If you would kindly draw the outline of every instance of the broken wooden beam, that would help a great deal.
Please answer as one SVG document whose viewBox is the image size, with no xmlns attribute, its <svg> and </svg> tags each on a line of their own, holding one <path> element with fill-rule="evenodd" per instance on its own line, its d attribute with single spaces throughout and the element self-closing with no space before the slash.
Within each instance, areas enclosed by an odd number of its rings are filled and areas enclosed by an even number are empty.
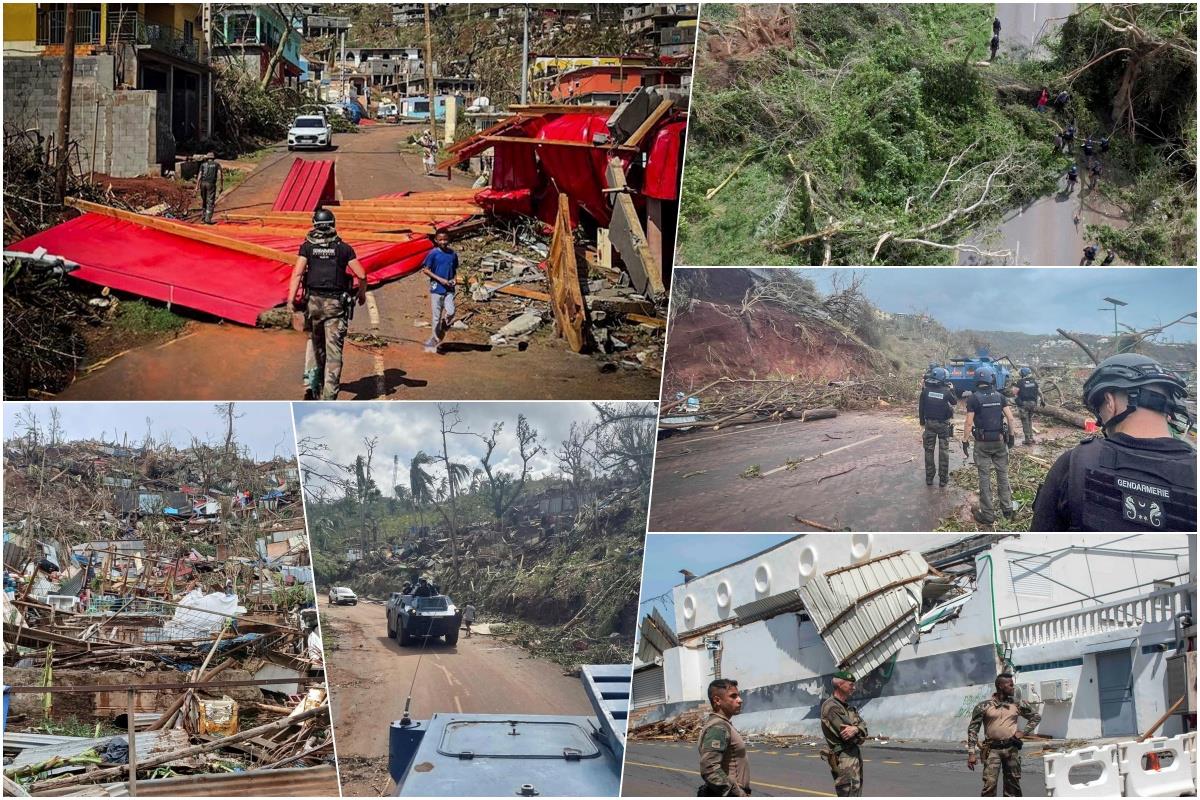
<svg viewBox="0 0 1200 800">
<path fill-rule="evenodd" d="M 554 315 L 556 333 L 565 338 L 572 352 L 583 353 L 589 346 L 589 320 L 581 289 L 575 254 L 573 230 L 570 219 L 569 200 L 565 193 L 560 193 L 558 197 L 558 211 L 553 235 L 547 259 L 547 273 L 551 308 Z"/>
<path fill-rule="evenodd" d="M 612 218 L 609 225 L 610 240 L 621 256 L 635 288 L 641 293 L 655 299 L 662 297 L 665 292 L 659 255 L 651 251 L 636 208 L 627 191 L 623 163 L 618 157 L 609 158 L 606 176 L 608 187 L 617 191 L 610 195 L 613 199 Z"/>
<path fill-rule="evenodd" d="M 674 105 L 673 101 L 669 99 L 663 99 L 659 104 L 631 135 L 623 144 L 627 147 L 637 148 L 640 144 L 642 140 L 650 131 L 670 110 Z"/>
<path fill-rule="evenodd" d="M 330 208 L 339 224 L 345 221 L 356 221 L 403 224 L 411 223 L 454 222 L 464 215 L 407 211 L 399 213 L 354 209 Z M 312 214 L 308 212 L 265 212 L 254 214 L 239 212 L 223 212 L 218 215 L 225 219 L 242 221 L 249 220 L 284 221 L 289 220 L 301 220 L 311 224 Z"/>
<path fill-rule="evenodd" d="M 351 243 L 359 241 L 375 241 L 401 243 L 408 242 L 425 235 L 435 233 L 433 226 L 412 226 L 411 233 L 401 233 L 338 227 L 337 232 L 341 238 Z M 244 233 L 254 235 L 278 235 L 304 238 L 312 226 L 258 225 L 251 223 L 238 223 L 224 228 L 231 235 Z"/>
<path fill-rule="evenodd" d="M 243 241 L 181 222 L 143 215 L 74 198 L 65 198 L 63 203 L 79 210 L 129 222 L 208 244 L 291 265 L 295 263 L 295 255 L 279 251 L 265 246 Z"/>
<path fill-rule="evenodd" d="M 636 151 L 637 148 L 632 148 L 622 144 L 596 144 L 592 142 L 554 139 L 541 139 L 530 137 L 499 136 L 485 136 L 484 141 L 493 142 L 501 142 L 571 147 L 582 148 L 626 151 Z"/>
</svg>

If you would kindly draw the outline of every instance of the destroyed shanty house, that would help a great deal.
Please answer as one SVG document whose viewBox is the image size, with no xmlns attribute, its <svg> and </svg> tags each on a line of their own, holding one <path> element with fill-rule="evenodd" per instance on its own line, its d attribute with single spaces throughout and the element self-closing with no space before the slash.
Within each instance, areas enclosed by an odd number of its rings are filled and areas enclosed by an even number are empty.
<svg viewBox="0 0 1200 800">
<path fill-rule="evenodd" d="M 737 679 L 745 702 L 737 727 L 747 733 L 820 736 L 818 710 L 836 670 L 847 669 L 859 678 L 854 700 L 876 736 L 963 741 L 972 708 L 992 693 L 994 677 L 1003 669 L 1013 671 L 1019 695 L 1041 707 L 1040 735 L 1057 738 L 1083 739 L 1124 736 L 1146 730 L 1188 692 L 1186 675 L 1194 675 L 1195 538 L 1191 536 L 1152 534 L 1134 536 L 999 534 L 952 537 L 942 534 L 830 534 L 801 536 L 675 587 L 673 631 L 658 614 L 643 618 L 634 693 L 634 738 L 676 737 L 691 731 L 709 681 L 719 676 Z M 1170 736 L 1183 730 L 1179 709 L 1159 734 Z"/>
<path fill-rule="evenodd" d="M 5 449 L 4 569 L 5 775 L 33 794 L 209 794 L 209 778 L 232 795 L 325 794 L 337 791 L 324 682 L 323 654 L 315 610 L 302 512 L 287 462 L 225 464 L 232 477 L 205 475 L 202 456 L 166 446 L 131 448 L 84 441 L 43 447 L 26 439 L 10 439 Z"/>
<path fill-rule="evenodd" d="M 520 106 L 493 128 L 449 147 L 443 170 L 491 150 L 490 187 L 389 195 L 336 202 L 334 161 L 296 159 L 270 212 L 226 212 L 211 226 L 153 216 L 74 199 L 66 201 L 82 215 L 12 244 L 5 253 L 26 253 L 32 265 L 60 258 L 72 278 L 255 326 L 284 301 L 295 252 L 310 228 L 312 211 L 323 204 L 335 211 L 340 236 L 354 247 L 372 285 L 415 273 L 432 247 L 431 233 L 445 230 L 453 240 L 491 230 L 499 237 L 528 217 L 550 239 L 548 245 L 531 237 L 540 261 L 501 252 L 470 274 L 477 262 L 463 258 L 472 303 L 462 315 L 464 322 L 489 304 L 504 317 L 491 327 L 492 344 L 521 346 L 543 323 L 551 323 L 573 352 L 629 353 L 628 366 L 657 370 L 675 228 L 686 114 L 655 92 L 638 91 L 618 107 L 562 106 Z M 622 322 L 630 327 L 619 338 L 612 330 Z M 643 347 L 629 340 L 634 334 L 650 341 Z M 509 305 L 491 301 L 501 294 Z"/>
</svg>

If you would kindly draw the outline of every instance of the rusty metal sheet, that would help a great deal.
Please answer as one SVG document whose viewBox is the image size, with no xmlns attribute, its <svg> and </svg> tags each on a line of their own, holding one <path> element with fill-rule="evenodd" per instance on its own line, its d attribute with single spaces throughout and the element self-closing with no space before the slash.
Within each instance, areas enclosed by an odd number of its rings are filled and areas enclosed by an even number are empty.
<svg viewBox="0 0 1200 800">
<path fill-rule="evenodd" d="M 137 785 L 137 796 L 172 797 L 268 797 L 292 796 L 303 797 L 336 797 L 340 794 L 335 767 L 329 763 L 313 767 L 264 770 L 241 773 L 200 774 L 156 780 L 138 780 Z M 129 797 L 128 783 L 112 783 L 101 786 L 89 786 L 74 792 L 75 796 Z"/>
<path fill-rule="evenodd" d="M 42 763 L 56 756 L 67 758 L 79 755 L 115 737 L 87 738 L 69 737 L 70 741 L 59 742 L 49 745 L 24 749 L 14 759 L 12 763 L 6 766 L 6 771 Z M 189 746 L 189 736 L 186 731 L 178 729 L 156 731 L 145 731 L 136 733 L 135 742 L 139 763 L 166 753 L 180 751 Z M 78 765 L 63 770 L 84 771 L 88 765 Z M 123 734 L 114 738 L 124 738 Z"/>
</svg>

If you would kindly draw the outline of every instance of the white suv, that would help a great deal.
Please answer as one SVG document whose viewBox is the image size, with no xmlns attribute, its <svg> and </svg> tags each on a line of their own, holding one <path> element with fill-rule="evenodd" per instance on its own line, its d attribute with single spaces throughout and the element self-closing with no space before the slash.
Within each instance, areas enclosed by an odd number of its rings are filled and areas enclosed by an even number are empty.
<svg viewBox="0 0 1200 800">
<path fill-rule="evenodd" d="M 345 604 L 357 605 L 357 596 L 349 587 L 331 587 L 329 591 L 329 603 L 333 605 Z"/>
<path fill-rule="evenodd" d="M 302 115 L 296 117 L 287 135 L 288 151 L 306 147 L 327 149 L 332 147 L 332 129 L 323 115 Z"/>
</svg>

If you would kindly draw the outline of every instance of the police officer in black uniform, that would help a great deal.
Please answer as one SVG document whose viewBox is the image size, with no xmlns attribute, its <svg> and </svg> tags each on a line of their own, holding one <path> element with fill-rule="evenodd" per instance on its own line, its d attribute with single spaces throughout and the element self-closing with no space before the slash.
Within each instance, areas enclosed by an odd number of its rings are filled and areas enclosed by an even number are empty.
<svg viewBox="0 0 1200 800">
<path fill-rule="evenodd" d="M 201 164 L 197 173 L 197 188 L 200 194 L 203 211 L 203 223 L 213 225 L 213 214 L 215 210 L 215 202 L 219 193 L 218 186 L 223 190 L 223 172 L 213 153 L 209 152 Z"/>
<path fill-rule="evenodd" d="M 935 443 L 938 448 L 937 474 L 940 488 L 948 484 L 950 439 L 953 435 L 953 419 L 957 398 L 949 380 L 949 374 L 945 368 L 938 366 L 932 369 L 930 376 L 925 380 L 918 404 L 918 417 L 923 429 L 922 441 L 925 455 L 925 476 L 927 486 L 932 486 L 935 474 L 934 453 Z"/>
<path fill-rule="evenodd" d="M 303 303 L 306 316 L 306 328 L 311 330 L 311 363 L 306 359 L 305 371 L 306 399 L 318 396 L 323 400 L 335 400 L 339 389 L 342 364 L 342 350 L 354 302 L 352 275 L 357 281 L 357 301 L 360 305 L 366 302 L 366 274 L 353 249 L 337 235 L 334 215 L 328 209 L 318 208 L 313 217 L 313 228 L 300 248 L 290 282 L 288 296 L 296 307 Z M 303 296 L 298 292 L 303 279 Z"/>
<path fill-rule="evenodd" d="M 1171 435 L 1173 427 L 1184 432 L 1192 425 L 1184 400 L 1188 393 L 1181 377 L 1160 367 L 1151 357 L 1127 352 L 1102 361 L 1084 384 L 1083 400 L 1102 426 L 1102 434 L 1087 439 L 1055 462 L 1035 500 L 1031 531 L 1196 531 L 1196 452 L 1188 443 Z"/>
<path fill-rule="evenodd" d="M 1044 406 L 1045 402 L 1040 392 L 1038 382 L 1032 376 L 1032 370 L 1028 367 L 1020 367 L 1019 378 L 1016 385 L 1017 389 L 1016 402 L 1023 430 L 1023 445 L 1028 446 L 1034 444 L 1033 419 L 1033 414 L 1039 404 Z"/>
<path fill-rule="evenodd" d="M 993 367 L 985 365 L 976 370 L 977 389 L 967 400 L 963 443 L 964 455 L 968 449 L 968 437 L 973 437 L 975 445 L 974 461 L 978 471 L 980 503 L 974 514 L 975 521 L 989 526 L 995 523 L 995 510 L 992 503 L 991 470 L 995 469 L 1000 510 L 1005 518 L 1012 517 L 1012 501 L 1008 470 L 1008 449 L 1014 442 L 1013 431 L 1014 423 L 1009 402 L 996 388 L 996 373 Z"/>
</svg>

